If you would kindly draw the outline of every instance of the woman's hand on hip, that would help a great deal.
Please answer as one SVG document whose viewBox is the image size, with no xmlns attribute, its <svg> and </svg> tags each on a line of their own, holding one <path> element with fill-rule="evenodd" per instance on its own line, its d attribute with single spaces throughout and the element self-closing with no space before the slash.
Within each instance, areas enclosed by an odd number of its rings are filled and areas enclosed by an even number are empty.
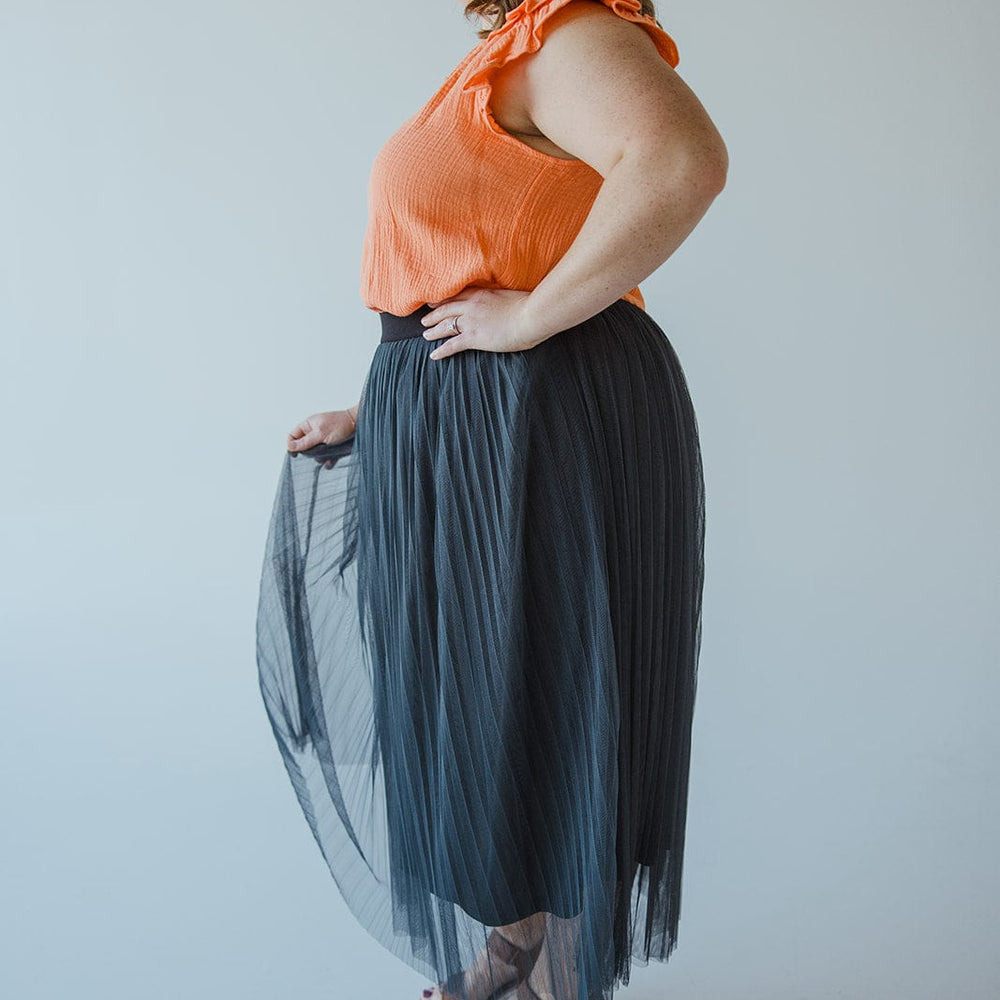
<svg viewBox="0 0 1000 1000">
<path fill-rule="evenodd" d="M 426 328 L 423 337 L 427 340 L 443 340 L 430 354 L 430 358 L 436 360 L 453 355 L 470 348 L 501 353 L 530 349 L 543 340 L 525 319 L 523 305 L 531 292 L 521 290 L 470 286 L 450 298 L 434 303 L 427 303 L 433 308 L 420 320 Z M 452 320 L 456 321 L 457 329 L 452 327 Z"/>
</svg>

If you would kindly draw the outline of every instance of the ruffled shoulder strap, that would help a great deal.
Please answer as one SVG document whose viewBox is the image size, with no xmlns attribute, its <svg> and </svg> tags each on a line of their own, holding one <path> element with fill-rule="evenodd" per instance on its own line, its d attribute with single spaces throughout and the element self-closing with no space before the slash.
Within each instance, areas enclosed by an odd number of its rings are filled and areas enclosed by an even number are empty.
<svg viewBox="0 0 1000 1000">
<path fill-rule="evenodd" d="M 524 0 L 507 14 L 504 24 L 481 42 L 481 48 L 474 50 L 476 56 L 472 60 L 470 69 L 461 85 L 463 92 L 490 88 L 491 74 L 506 62 L 522 54 L 536 51 L 541 47 L 551 15 L 574 0 Z M 643 27 L 651 37 L 663 58 L 674 68 L 679 64 L 678 50 L 673 38 L 650 16 L 642 13 L 640 0 L 602 0 L 614 13 Z"/>
</svg>

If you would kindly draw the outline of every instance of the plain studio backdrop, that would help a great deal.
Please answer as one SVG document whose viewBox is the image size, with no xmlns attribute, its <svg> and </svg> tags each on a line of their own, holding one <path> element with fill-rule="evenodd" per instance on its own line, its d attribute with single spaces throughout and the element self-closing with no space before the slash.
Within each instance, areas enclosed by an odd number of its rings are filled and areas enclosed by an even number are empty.
<svg viewBox="0 0 1000 1000">
<path fill-rule="evenodd" d="M 264 537 L 289 429 L 306 415 L 355 403 L 380 330 L 358 295 L 367 177 L 377 149 L 477 41 L 458 1 L 1 1 L 0 22 L 0 306 L 3 460 L 1 993 L 13 1000 L 283 1000 L 293 997 L 417 998 L 426 981 L 368 938 L 343 903 L 311 836 L 279 758 L 257 689 L 253 627 Z M 699 417 L 707 488 L 707 572 L 679 946 L 667 964 L 636 966 L 625 994 L 638 1000 L 993 1000 L 998 994 L 998 760 L 997 303 L 998 6 L 993 0 L 661 3 L 657 15 L 680 46 L 679 72 L 704 102 L 730 148 L 729 183 L 692 236 L 643 286 L 648 307 L 681 355 Z"/>
</svg>

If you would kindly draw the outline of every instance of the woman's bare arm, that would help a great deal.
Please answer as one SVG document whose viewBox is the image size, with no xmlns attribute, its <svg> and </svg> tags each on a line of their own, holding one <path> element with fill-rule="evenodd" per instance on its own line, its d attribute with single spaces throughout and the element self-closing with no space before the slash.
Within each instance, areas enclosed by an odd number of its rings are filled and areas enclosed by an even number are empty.
<svg viewBox="0 0 1000 1000">
<path fill-rule="evenodd" d="M 725 185 L 729 158 L 724 142 L 698 98 L 662 56 L 642 27 L 617 15 L 602 4 L 570 4 L 554 15 L 543 46 L 528 58 L 514 85 L 524 110 L 541 133 L 597 170 L 605 178 L 586 221 L 567 252 L 524 301 L 524 317 L 543 339 L 584 320 L 608 306 L 655 271 L 690 234 Z"/>
</svg>

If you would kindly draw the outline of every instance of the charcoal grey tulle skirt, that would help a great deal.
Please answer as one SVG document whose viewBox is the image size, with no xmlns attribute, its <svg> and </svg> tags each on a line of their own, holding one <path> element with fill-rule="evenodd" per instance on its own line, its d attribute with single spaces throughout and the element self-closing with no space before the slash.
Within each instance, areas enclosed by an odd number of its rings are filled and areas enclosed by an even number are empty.
<svg viewBox="0 0 1000 1000">
<path fill-rule="evenodd" d="M 529 983 L 559 1000 L 607 1000 L 635 963 L 666 960 L 677 940 L 703 583 L 704 485 L 695 413 L 678 357 L 663 330 L 643 309 L 622 298 L 597 314 L 527 350 L 504 353 L 470 350 L 436 361 L 427 357 L 438 343 L 422 339 L 424 306 L 406 318 L 380 312 L 382 335 L 363 385 L 355 433 L 342 442 L 284 455 L 266 544 L 257 617 L 257 663 L 265 709 L 299 803 L 341 893 L 361 925 L 393 954 L 438 984 L 482 957 L 490 930 L 541 913 L 546 940 Z M 493 986 L 512 972 L 497 964 Z"/>
</svg>

